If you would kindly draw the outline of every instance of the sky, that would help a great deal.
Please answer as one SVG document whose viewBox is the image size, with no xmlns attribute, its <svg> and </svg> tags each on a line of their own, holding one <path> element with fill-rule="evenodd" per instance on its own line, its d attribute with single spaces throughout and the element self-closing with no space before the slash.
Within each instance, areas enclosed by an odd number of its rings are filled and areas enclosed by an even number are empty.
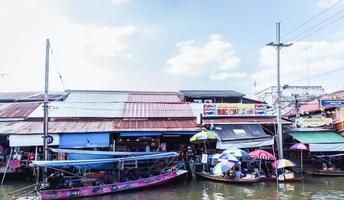
<svg viewBox="0 0 344 200">
<path fill-rule="evenodd" d="M 264 45 L 275 40 L 275 22 L 281 22 L 282 42 L 294 44 L 281 50 L 281 84 L 298 85 L 321 85 L 328 91 L 343 89 L 344 59 L 344 18 L 303 39 L 302 37 L 322 26 L 316 26 L 328 17 L 335 16 L 319 25 L 325 25 L 329 22 L 344 15 L 344 3 L 339 0 L 244 0 L 240 1 L 230 0 L 203 1 L 195 0 L 82 0 L 13 0 L 9 1 L 1 0 L 0 5 L 0 91 L 44 91 L 44 71 L 46 38 L 51 41 L 49 86 L 50 90 L 78 89 L 89 90 L 125 90 L 172 91 L 182 89 L 232 89 L 250 95 L 276 84 L 276 51 L 272 48 Z M 329 10 L 289 34 L 289 32 L 326 9 Z M 293 37 L 310 29 L 298 37 Z M 63 84 L 58 75 L 62 76 Z"/>
</svg>

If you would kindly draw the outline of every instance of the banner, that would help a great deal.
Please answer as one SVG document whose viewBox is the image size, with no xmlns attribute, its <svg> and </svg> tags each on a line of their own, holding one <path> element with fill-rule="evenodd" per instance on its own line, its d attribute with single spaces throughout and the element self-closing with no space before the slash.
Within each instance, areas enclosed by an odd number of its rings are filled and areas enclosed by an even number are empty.
<svg viewBox="0 0 344 200">
<path fill-rule="evenodd" d="M 333 100 L 322 100 L 320 101 L 320 105 L 323 107 L 343 107 L 344 105 L 344 99 L 337 99 Z"/>
<path fill-rule="evenodd" d="M 333 119 L 331 118 L 299 118 L 295 120 L 297 127 L 305 128 L 310 127 L 317 127 L 328 126 L 332 126 L 333 124 Z"/>
<path fill-rule="evenodd" d="M 267 108 L 265 104 L 251 104 L 231 103 L 220 103 L 218 104 L 203 104 L 203 116 L 262 116 L 267 115 Z"/>
</svg>

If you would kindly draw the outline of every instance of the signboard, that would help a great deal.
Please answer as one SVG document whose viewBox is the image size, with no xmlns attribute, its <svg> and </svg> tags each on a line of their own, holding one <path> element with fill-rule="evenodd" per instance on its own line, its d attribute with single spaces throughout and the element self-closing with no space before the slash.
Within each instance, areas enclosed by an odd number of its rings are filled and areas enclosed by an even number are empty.
<svg viewBox="0 0 344 200">
<path fill-rule="evenodd" d="M 322 100 L 320 101 L 321 105 L 321 106 L 326 107 L 343 107 L 344 105 L 344 99 L 338 99 L 336 100 Z"/>
<path fill-rule="evenodd" d="M 251 104 L 231 103 L 221 103 L 217 104 L 203 104 L 203 115 L 206 116 L 262 116 L 267 115 L 267 108 L 265 104 Z"/>
<path fill-rule="evenodd" d="M 310 127 L 318 127 L 327 126 L 331 126 L 333 125 L 333 121 L 332 118 L 299 118 L 295 120 L 297 127 L 305 128 Z"/>
</svg>

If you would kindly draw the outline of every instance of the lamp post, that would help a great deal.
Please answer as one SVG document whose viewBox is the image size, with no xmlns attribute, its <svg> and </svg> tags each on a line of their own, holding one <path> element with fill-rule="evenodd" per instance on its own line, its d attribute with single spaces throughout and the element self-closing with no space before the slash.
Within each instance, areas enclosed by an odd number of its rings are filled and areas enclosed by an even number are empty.
<svg viewBox="0 0 344 200">
<path fill-rule="evenodd" d="M 276 43 L 271 42 L 265 45 L 268 46 L 272 46 L 276 48 L 277 56 L 277 99 L 276 104 L 277 114 L 278 134 L 277 132 L 278 138 L 278 151 L 279 159 L 283 159 L 283 147 L 282 138 L 283 140 L 282 133 L 281 113 L 281 95 L 280 76 L 280 49 L 284 47 L 288 47 L 292 45 L 292 43 L 290 44 L 284 44 L 280 42 L 280 22 L 276 23 Z"/>
</svg>

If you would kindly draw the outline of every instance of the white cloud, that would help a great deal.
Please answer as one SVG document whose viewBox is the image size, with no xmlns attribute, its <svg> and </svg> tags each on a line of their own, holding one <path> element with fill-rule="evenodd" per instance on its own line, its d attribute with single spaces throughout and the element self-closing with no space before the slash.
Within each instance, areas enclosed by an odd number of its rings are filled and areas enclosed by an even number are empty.
<svg viewBox="0 0 344 200">
<path fill-rule="evenodd" d="M 195 76 L 206 74 L 213 74 L 223 72 L 228 72 L 228 70 L 238 67 L 240 63 L 240 59 L 236 55 L 233 47 L 231 43 L 222 40 L 221 35 L 217 34 L 213 34 L 209 36 L 209 41 L 203 46 L 196 46 L 193 40 L 180 42 L 176 44 L 176 46 L 179 52 L 176 56 L 169 58 L 166 62 L 168 66 L 165 69 L 168 73 L 176 75 Z"/>
<path fill-rule="evenodd" d="M 68 16 L 53 14 L 47 10 L 44 1 L 0 1 L 0 23 L 2 26 L 2 31 L 0 39 L 0 73 L 5 73 L 9 74 L 6 78 L 5 82 L 0 83 L 0 91 L 19 90 L 39 90 L 43 88 L 45 49 L 45 39 L 50 38 L 58 66 L 68 88 L 86 88 L 93 89 L 97 88 L 104 89 L 115 88 L 114 85 L 118 85 L 118 80 L 123 79 L 123 73 L 120 68 L 131 62 L 136 56 L 131 52 L 141 31 L 136 27 L 132 26 L 113 27 L 109 26 L 97 26 L 81 24 L 76 23 L 70 20 Z M 62 89 L 54 65 L 54 59 L 51 57 L 51 69 L 50 78 L 51 88 Z"/>
<path fill-rule="evenodd" d="M 118 5 L 127 3 L 129 0 L 112 0 L 112 2 L 114 5 Z"/>
<path fill-rule="evenodd" d="M 317 41 L 307 42 L 303 41 L 294 43 L 291 47 L 281 49 L 281 84 L 304 84 L 307 80 L 307 77 L 309 77 L 340 68 L 344 66 L 344 39 L 340 40 L 331 42 L 327 41 Z M 261 89 L 268 87 L 272 85 L 276 85 L 276 51 L 271 47 L 264 47 L 260 49 L 260 54 L 259 65 L 261 70 L 251 75 L 251 79 L 256 80 L 257 82 L 257 87 Z M 322 85 L 321 78 L 319 78 L 316 84 Z M 301 79 L 306 79 L 305 81 L 297 81 Z"/>
<path fill-rule="evenodd" d="M 246 76 L 248 74 L 244 73 L 236 73 L 222 72 L 218 72 L 220 73 L 216 73 L 209 75 L 209 78 L 213 80 L 225 80 L 231 78 L 242 78 Z"/>
</svg>

